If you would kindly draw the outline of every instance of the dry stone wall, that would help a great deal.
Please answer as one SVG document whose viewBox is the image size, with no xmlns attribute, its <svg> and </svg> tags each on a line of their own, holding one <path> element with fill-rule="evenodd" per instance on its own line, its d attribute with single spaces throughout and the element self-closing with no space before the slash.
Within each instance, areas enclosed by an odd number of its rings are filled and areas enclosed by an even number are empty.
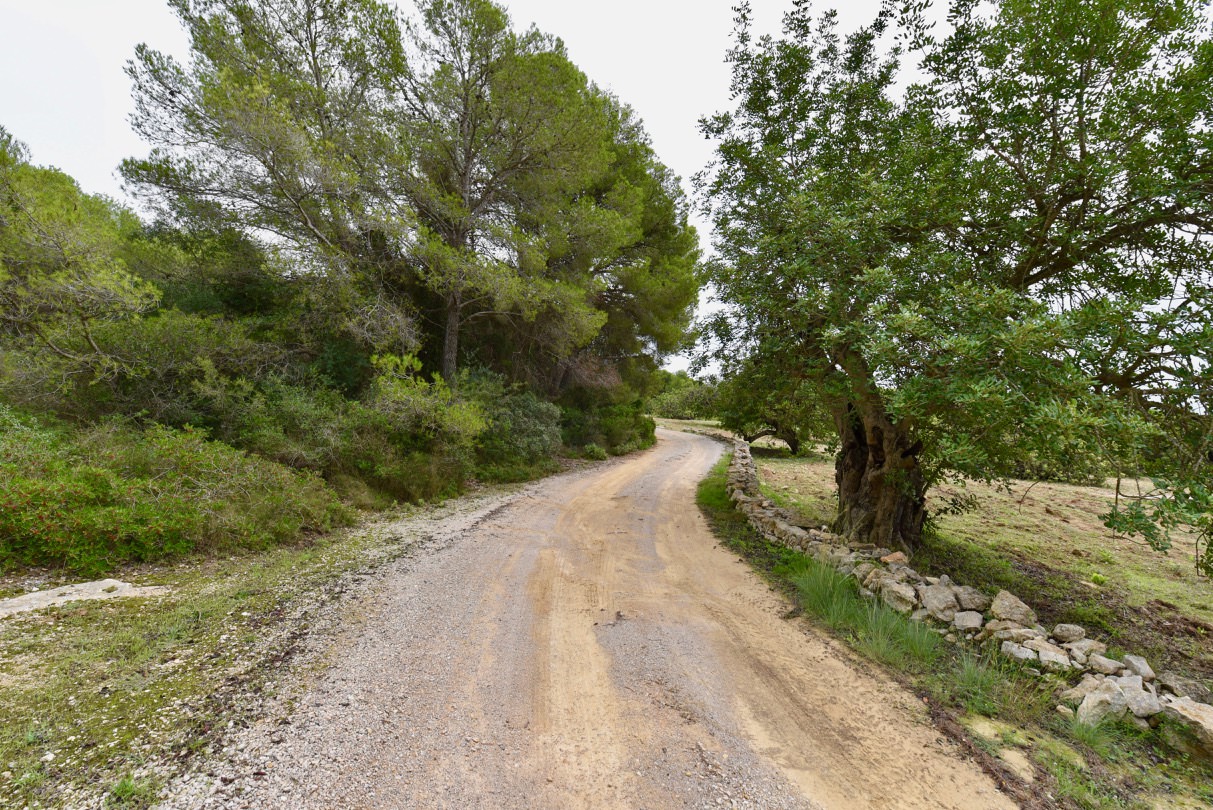
<svg viewBox="0 0 1213 810">
<path fill-rule="evenodd" d="M 909 566 L 905 553 L 869 545 L 850 544 L 828 530 L 799 524 L 795 516 L 764 498 L 748 442 L 736 439 L 727 478 L 727 490 L 734 505 L 767 540 L 801 551 L 855 579 L 863 596 L 882 602 L 916 620 L 935 624 L 954 642 L 980 644 L 993 640 L 1002 655 L 1020 662 L 1043 676 L 1046 672 L 1078 683 L 1060 693 L 1059 713 L 1093 724 L 1108 718 L 1128 718 L 1140 724 L 1155 726 L 1167 715 L 1191 731 L 1190 739 L 1174 740 L 1194 755 L 1213 761 L 1213 696 L 1202 684 L 1168 673 L 1156 674 L 1145 658 L 1136 655 L 1110 656 L 1106 644 L 1088 636 L 1085 627 L 1061 623 L 1050 630 L 1040 625 L 1032 608 L 1007 590 L 992 596 L 944 577 L 924 576 Z"/>
</svg>

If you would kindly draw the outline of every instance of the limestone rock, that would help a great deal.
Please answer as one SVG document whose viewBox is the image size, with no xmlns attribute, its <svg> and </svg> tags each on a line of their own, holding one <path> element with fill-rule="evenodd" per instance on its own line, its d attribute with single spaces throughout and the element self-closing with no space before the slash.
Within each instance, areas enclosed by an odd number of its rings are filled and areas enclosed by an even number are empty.
<svg viewBox="0 0 1213 810">
<path fill-rule="evenodd" d="M 1030 640 L 1043 640 L 1044 634 L 1032 628 L 1021 627 L 1016 629 L 1000 630 L 992 634 L 995 639 L 1001 641 L 1011 641 L 1022 644 Z"/>
<path fill-rule="evenodd" d="M 899 564 L 904 565 L 908 564 L 908 557 L 902 552 L 898 551 L 881 557 L 881 561 L 887 564 Z"/>
<path fill-rule="evenodd" d="M 1037 650 L 1037 654 L 1043 668 L 1049 671 L 1058 672 L 1064 672 L 1069 671 L 1072 667 L 1071 661 L 1068 655 L 1055 647 Z"/>
<path fill-rule="evenodd" d="M 1063 644 L 1080 641 L 1085 638 L 1086 632 L 1084 628 L 1080 626 L 1071 624 L 1058 624 L 1054 629 L 1051 635 L 1055 639 Z"/>
<path fill-rule="evenodd" d="M 1128 710 L 1128 704 L 1125 696 L 1120 687 L 1115 681 L 1105 680 L 1084 698 L 1077 711 L 1077 719 L 1081 722 L 1088 725 L 1096 725 L 1107 718 L 1117 719 L 1124 716 Z"/>
<path fill-rule="evenodd" d="M 963 611 L 984 611 L 992 604 L 989 596 L 970 586 L 957 586 L 953 585 L 952 589 L 958 604 Z"/>
<path fill-rule="evenodd" d="M 961 611 L 956 613 L 953 619 L 953 626 L 962 631 L 972 631 L 981 629 L 984 619 L 983 614 L 977 611 Z"/>
<path fill-rule="evenodd" d="M 1034 662 L 1038 660 L 1036 652 L 1012 641 L 1003 641 L 1001 648 L 1002 654 L 1021 662 Z"/>
<path fill-rule="evenodd" d="M 1061 648 L 1045 638 L 1039 637 L 1035 637 L 1023 642 L 1023 645 L 1038 652 L 1045 650 L 1055 654 L 1065 655 L 1065 651 Z"/>
<path fill-rule="evenodd" d="M 104 600 L 116 598 L 133 597 L 138 598 L 162 596 L 170 592 L 170 588 L 157 586 L 147 587 L 136 587 L 122 581 L 110 579 L 68 585 L 43 591 L 36 591 L 0 601 L 0 619 L 15 614 L 66 604 L 77 601 Z"/>
<path fill-rule="evenodd" d="M 1165 714 L 1186 726 L 1194 735 L 1198 748 L 1194 753 L 1213 763 L 1213 706 L 1195 701 L 1187 697 L 1177 698 L 1170 695 L 1163 698 L 1163 710 Z"/>
<path fill-rule="evenodd" d="M 1093 671 L 1108 675 L 1116 675 L 1124 670 L 1124 666 L 1119 662 L 1113 659 L 1108 658 L 1099 653 L 1092 653 L 1087 660 L 1087 664 Z"/>
<path fill-rule="evenodd" d="M 1162 689 L 1178 697 L 1189 697 L 1200 703 L 1213 704 L 1213 691 L 1200 682 L 1193 679 L 1186 678 L 1170 671 L 1166 671 L 1158 674 L 1157 683 Z"/>
<path fill-rule="evenodd" d="M 1131 672 L 1141 676 L 1144 681 L 1151 681 L 1155 680 L 1156 676 L 1154 671 L 1143 657 L 1135 655 L 1125 655 L 1123 660 L 1126 668 Z"/>
<path fill-rule="evenodd" d="M 889 575 L 886 569 L 877 567 L 872 570 L 862 581 L 863 586 L 871 590 L 876 590 L 879 582 L 889 578 Z"/>
<path fill-rule="evenodd" d="M 1093 654 L 1101 654 L 1105 652 L 1107 648 L 1105 644 L 1096 640 L 1084 638 L 1061 645 L 1070 652 L 1071 656 L 1080 664 L 1087 664 L 1089 657 Z"/>
<path fill-rule="evenodd" d="M 948 623 L 952 622 L 958 610 L 958 605 L 952 590 L 948 585 L 942 584 L 924 586 L 918 589 L 918 595 L 924 608 L 930 613 L 932 617 L 942 622 Z"/>
<path fill-rule="evenodd" d="M 857 581 L 863 582 L 872 571 L 876 569 L 876 566 L 869 562 L 864 562 L 857 565 L 853 571 L 853 575 Z"/>
<path fill-rule="evenodd" d="M 987 621 L 982 631 L 979 635 L 979 639 L 983 641 L 991 637 L 997 632 L 1004 630 L 1015 629 L 1019 629 L 1021 626 L 1013 622 L 1009 622 L 1002 620 L 992 619 Z"/>
<path fill-rule="evenodd" d="M 1157 697 L 1142 688 L 1139 675 L 1117 679 L 1125 696 L 1128 708 L 1135 717 L 1142 718 L 1148 718 L 1158 714 L 1164 709 Z M 1136 684 L 1131 682 L 1135 680 Z"/>
<path fill-rule="evenodd" d="M 1079 684 L 1061 693 L 1058 697 L 1064 702 L 1079 705 L 1087 696 L 1098 688 L 1103 681 L 1099 678 L 1088 674 L 1083 677 Z"/>
<path fill-rule="evenodd" d="M 1055 708 L 1057 713 L 1064 718 L 1071 719 L 1075 717 L 1075 713 L 1073 709 L 1068 706 L 1063 705 L 1059 705 Z"/>
<path fill-rule="evenodd" d="M 883 601 L 896 611 L 903 613 L 910 613 L 917 605 L 917 594 L 915 588 L 908 584 L 890 579 L 880 581 L 880 586 L 877 590 Z"/>
<path fill-rule="evenodd" d="M 1005 590 L 999 592 L 994 598 L 990 608 L 991 614 L 998 619 L 1013 621 L 1023 626 L 1028 627 L 1035 625 L 1037 620 L 1034 611 L 1018 598 Z"/>
</svg>

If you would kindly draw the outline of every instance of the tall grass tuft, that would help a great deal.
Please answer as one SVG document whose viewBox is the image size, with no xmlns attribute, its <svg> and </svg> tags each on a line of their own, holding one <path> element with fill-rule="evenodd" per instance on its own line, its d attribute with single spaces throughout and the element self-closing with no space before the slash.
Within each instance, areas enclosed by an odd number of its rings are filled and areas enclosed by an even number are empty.
<svg viewBox="0 0 1213 810">
<path fill-rule="evenodd" d="M 929 665 L 937 659 L 940 651 L 940 638 L 927 627 L 911 620 L 882 604 L 863 599 L 854 580 L 829 566 L 802 555 L 781 570 L 795 586 L 803 610 L 821 621 L 833 631 L 851 635 L 859 649 L 870 657 L 894 667 Z"/>
<path fill-rule="evenodd" d="M 966 651 L 957 663 L 952 678 L 951 685 L 954 698 L 969 712 L 989 716 L 997 715 L 1003 707 L 1004 688 L 1008 675 L 998 658 L 989 653 L 978 656 Z"/>
</svg>

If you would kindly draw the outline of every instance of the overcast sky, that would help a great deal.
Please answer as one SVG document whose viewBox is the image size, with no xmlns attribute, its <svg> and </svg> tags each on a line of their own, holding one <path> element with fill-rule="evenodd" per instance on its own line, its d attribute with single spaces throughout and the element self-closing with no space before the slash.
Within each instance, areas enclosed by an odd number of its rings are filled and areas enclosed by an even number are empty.
<svg viewBox="0 0 1213 810">
<path fill-rule="evenodd" d="M 86 191 L 122 198 L 116 167 L 124 157 L 145 154 L 146 146 L 131 132 L 127 120 L 132 108 L 129 82 L 122 69 L 140 41 L 180 57 L 187 56 L 187 40 L 164 0 L 0 0 L 0 123 L 30 147 L 35 163 L 55 166 L 74 176 Z M 723 60 L 733 26 L 732 0 L 512 0 L 506 3 L 518 28 L 533 24 L 564 39 L 574 62 L 593 80 L 639 111 L 660 158 L 686 180 L 711 159 L 711 146 L 697 131 L 697 118 L 728 107 L 729 72 Z M 774 32 L 790 0 L 754 0 L 757 29 Z M 880 0 L 839 2 L 844 30 L 870 18 Z"/>
<path fill-rule="evenodd" d="M 127 120 L 133 108 L 124 67 L 141 41 L 185 60 L 188 41 L 164 0 L 0 0 L 0 124 L 29 146 L 34 163 L 58 167 L 75 178 L 85 191 L 124 199 L 116 167 L 124 157 L 145 155 L 147 148 L 131 131 Z M 571 58 L 596 83 L 610 90 L 640 113 L 660 159 L 681 176 L 689 192 L 689 179 L 711 160 L 711 145 L 696 129 L 699 117 L 728 108 L 729 71 L 723 57 L 731 42 L 733 0 L 511 0 L 506 2 L 517 28 L 534 25 L 565 40 Z M 775 32 L 791 0 L 753 0 L 756 31 Z M 871 19 L 880 0 L 837 0 L 843 30 L 850 30 Z M 706 249 L 708 234 L 704 223 L 696 218 Z M 818 0 L 819 10 L 834 4 L 829 0 Z"/>
</svg>

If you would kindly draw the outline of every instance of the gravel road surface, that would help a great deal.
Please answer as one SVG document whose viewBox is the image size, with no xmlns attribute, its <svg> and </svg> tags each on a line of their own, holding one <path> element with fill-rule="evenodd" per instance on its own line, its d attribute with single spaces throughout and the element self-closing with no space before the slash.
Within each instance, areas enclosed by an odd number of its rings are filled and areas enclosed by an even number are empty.
<svg viewBox="0 0 1213 810">
<path fill-rule="evenodd" d="M 930 725 L 916 699 L 799 622 L 782 618 L 788 606 L 743 564 L 718 545 L 694 503 L 695 486 L 721 454 L 721 445 L 703 437 L 663 430 L 651 451 L 536 483 L 498 504 L 454 516 L 432 529 L 437 537 L 424 550 L 387 567 L 362 599 L 348 607 L 343 627 L 293 704 L 234 736 L 226 760 L 171 787 L 164 808 L 653 808 L 1011 808 L 1015 805 Z"/>
</svg>

